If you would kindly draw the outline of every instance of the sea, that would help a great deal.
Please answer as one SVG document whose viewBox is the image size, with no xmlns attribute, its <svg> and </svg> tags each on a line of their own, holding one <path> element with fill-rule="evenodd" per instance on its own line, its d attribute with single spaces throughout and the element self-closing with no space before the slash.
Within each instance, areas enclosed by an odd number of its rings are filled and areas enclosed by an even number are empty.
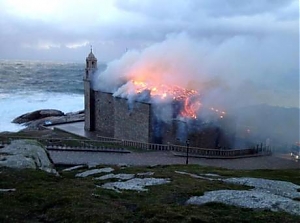
<svg viewBox="0 0 300 223">
<path fill-rule="evenodd" d="M 10 123 L 13 119 L 25 113 L 34 111 L 40 109 L 57 109 L 66 113 L 78 111 L 84 109 L 83 82 L 83 75 L 85 71 L 85 63 L 69 63 L 30 61 L 22 61 L 0 60 L 0 132 L 7 131 L 17 132 L 25 127 L 22 125 Z"/>
</svg>

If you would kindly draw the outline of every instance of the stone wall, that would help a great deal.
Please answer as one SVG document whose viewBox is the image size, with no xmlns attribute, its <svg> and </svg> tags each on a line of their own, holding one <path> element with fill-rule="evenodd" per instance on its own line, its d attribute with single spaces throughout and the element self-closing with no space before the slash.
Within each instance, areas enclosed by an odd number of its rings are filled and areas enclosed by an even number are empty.
<svg viewBox="0 0 300 223">
<path fill-rule="evenodd" d="M 204 148 L 232 148 L 232 142 L 234 141 L 235 131 L 235 124 L 234 120 L 225 118 L 220 120 L 215 124 L 194 123 L 194 127 L 184 121 L 173 119 L 169 124 L 155 119 L 156 116 L 151 104 L 139 102 L 132 102 L 129 104 L 128 100 L 123 98 L 113 97 L 111 93 L 106 93 L 98 91 L 92 91 L 91 97 L 92 99 L 90 105 L 92 109 L 91 116 L 86 121 L 90 120 L 96 126 L 94 128 L 98 135 L 108 137 L 124 140 L 130 140 L 144 143 L 169 144 L 186 146 L 186 140 L 189 140 L 189 145 L 193 147 Z"/>
<path fill-rule="evenodd" d="M 150 142 L 151 121 L 150 114 L 151 109 L 151 105 L 146 103 L 134 102 L 129 106 L 127 99 L 113 97 L 111 93 L 106 93 L 98 91 L 93 91 L 94 102 L 95 110 L 94 116 L 95 130 L 99 135 L 109 137 L 120 139 L 133 140 L 148 143 Z"/>
<path fill-rule="evenodd" d="M 185 122 L 178 120 L 174 119 L 171 124 L 167 124 L 163 126 L 162 137 L 162 141 L 159 143 L 166 144 L 170 144 L 186 146 L 186 141 L 189 140 L 189 145 L 193 147 L 204 148 L 213 148 L 211 149 L 220 148 L 232 148 L 232 142 L 234 142 L 234 132 L 227 130 L 224 126 L 220 125 L 223 123 L 208 124 L 204 124 L 198 123 L 196 127 L 190 123 L 189 125 Z M 153 141 L 152 143 L 158 143 Z"/>
<path fill-rule="evenodd" d="M 222 135 L 222 131 L 219 129 L 215 127 L 208 127 L 198 132 L 190 133 L 188 137 L 190 142 L 190 145 L 195 147 L 204 148 L 217 148 L 218 145 L 221 145 Z"/>
<path fill-rule="evenodd" d="M 165 124 L 161 125 L 162 129 L 161 134 L 162 132 L 161 140 L 160 142 L 153 140 L 152 144 L 153 143 L 154 143 L 171 144 L 179 144 L 179 139 L 177 137 L 177 130 L 176 126 L 175 121 L 173 121 L 169 123 L 163 123 Z"/>
<path fill-rule="evenodd" d="M 121 98 L 114 98 L 114 105 L 115 123 L 115 127 L 114 132 L 115 138 L 121 139 L 132 140 L 149 143 L 150 141 L 149 137 L 150 135 L 150 127 L 151 123 L 150 117 L 151 105 L 146 103 L 134 102 L 128 105 L 128 100 Z"/>
<path fill-rule="evenodd" d="M 94 119 L 95 126 L 95 130 L 100 134 L 98 135 L 109 137 L 114 137 L 115 118 L 114 113 L 114 98 L 111 93 L 106 93 L 98 91 L 93 91 L 95 105 L 95 110 L 94 114 L 95 120 Z"/>
<path fill-rule="evenodd" d="M 90 114 L 91 108 L 91 94 L 90 85 L 90 81 L 85 79 L 84 82 L 84 104 L 85 120 L 85 124 L 84 126 L 85 130 L 89 131 L 94 130 L 91 127 L 91 112 Z"/>
</svg>

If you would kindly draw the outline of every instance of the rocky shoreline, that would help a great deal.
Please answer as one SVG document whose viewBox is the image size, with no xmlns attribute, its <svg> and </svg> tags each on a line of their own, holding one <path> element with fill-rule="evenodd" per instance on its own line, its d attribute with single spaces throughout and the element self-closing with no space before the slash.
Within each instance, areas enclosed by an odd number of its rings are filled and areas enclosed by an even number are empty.
<svg viewBox="0 0 300 223">
<path fill-rule="evenodd" d="M 12 120 L 12 123 L 20 124 L 25 126 L 25 128 L 20 131 L 40 130 L 44 128 L 45 126 L 49 126 L 59 124 L 74 122 L 80 121 L 84 121 L 84 110 L 76 111 L 78 112 L 73 112 L 65 113 L 59 110 L 53 109 L 40 109 L 42 110 L 38 110 L 24 114 Z"/>
</svg>

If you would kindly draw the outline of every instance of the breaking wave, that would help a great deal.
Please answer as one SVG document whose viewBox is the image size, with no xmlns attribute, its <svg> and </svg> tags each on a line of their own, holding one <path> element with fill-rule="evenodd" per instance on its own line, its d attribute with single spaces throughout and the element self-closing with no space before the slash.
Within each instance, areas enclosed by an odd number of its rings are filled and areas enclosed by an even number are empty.
<svg viewBox="0 0 300 223">
<path fill-rule="evenodd" d="M 56 109 L 60 110 L 64 112 L 72 112 L 82 110 L 84 105 L 84 99 L 82 94 L 53 93 L 45 92 L 19 92 L 14 94 L 6 93 L 0 93 L 0 132 L 5 131 L 10 131 L 15 132 L 20 130 L 24 128 L 24 126 L 12 123 L 10 122 L 16 117 L 28 112 L 41 109 Z"/>
</svg>

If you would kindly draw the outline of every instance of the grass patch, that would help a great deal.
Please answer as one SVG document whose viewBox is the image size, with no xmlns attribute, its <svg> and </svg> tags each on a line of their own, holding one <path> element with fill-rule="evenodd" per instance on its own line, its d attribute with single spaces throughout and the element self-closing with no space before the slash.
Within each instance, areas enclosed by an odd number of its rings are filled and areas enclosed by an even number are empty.
<svg viewBox="0 0 300 223">
<path fill-rule="evenodd" d="M 133 152 L 148 152 L 148 150 L 138 149 L 134 147 L 128 146 L 123 146 L 116 142 L 115 143 L 109 142 L 101 142 L 93 140 L 88 140 L 87 138 L 70 133 L 57 129 L 52 130 L 48 129 L 42 130 L 29 130 L 17 132 L 4 132 L 0 133 L 0 141 L 7 142 L 7 139 L 10 138 L 12 139 L 20 137 L 21 138 L 26 138 L 30 139 L 31 138 L 38 139 L 43 145 L 47 145 L 47 141 L 51 140 L 51 145 L 64 146 L 72 147 L 95 148 L 108 148 L 115 149 L 123 148 Z"/>
<path fill-rule="evenodd" d="M 279 213 L 267 211 L 246 209 L 216 203 L 212 203 L 200 206 L 185 205 L 186 200 L 192 196 L 202 195 L 206 191 L 225 189 L 241 190 L 250 188 L 245 186 L 228 184 L 216 181 L 209 181 L 175 173 L 175 170 L 198 174 L 207 173 L 215 173 L 225 176 L 236 176 L 259 177 L 271 179 L 288 180 L 300 185 L 299 176 L 294 174 L 299 170 L 245 171 L 235 171 L 218 168 L 211 168 L 194 165 L 174 165 L 170 166 L 142 167 L 130 167 L 123 169 L 116 167 L 114 173 L 128 173 L 155 172 L 154 177 L 171 178 L 171 183 L 152 187 L 146 192 L 124 191 L 120 193 L 95 187 L 106 181 L 94 181 L 93 177 L 81 178 L 74 178 L 75 174 L 84 170 L 78 170 L 70 172 L 61 172 L 60 178 L 42 171 L 24 170 L 16 170 L 4 168 L 0 168 L 0 188 L 16 188 L 15 192 L 0 193 L 0 222 L 226 222 L 299 222 L 300 218 L 286 213 Z"/>
</svg>

